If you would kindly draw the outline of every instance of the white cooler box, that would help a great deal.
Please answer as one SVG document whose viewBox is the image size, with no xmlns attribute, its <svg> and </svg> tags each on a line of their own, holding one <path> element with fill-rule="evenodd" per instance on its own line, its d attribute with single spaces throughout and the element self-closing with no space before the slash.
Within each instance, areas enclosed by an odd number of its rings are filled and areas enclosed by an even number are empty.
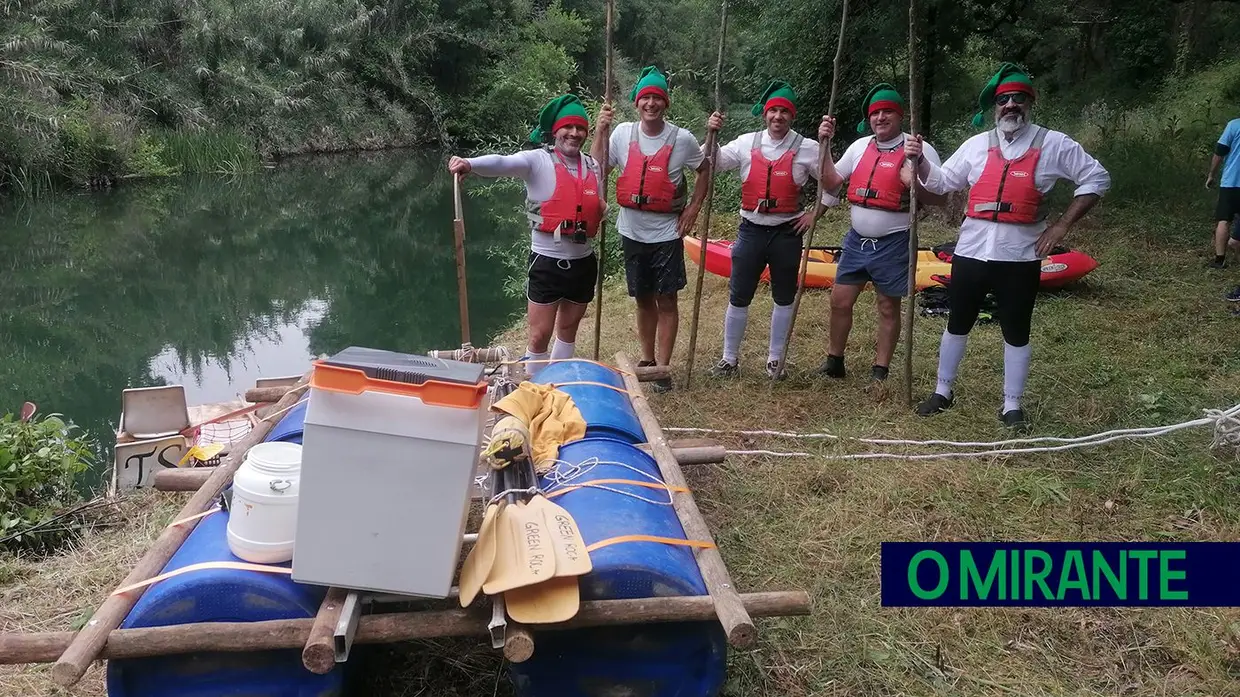
<svg viewBox="0 0 1240 697">
<path fill-rule="evenodd" d="M 457 567 L 486 416 L 484 366 L 352 346 L 330 358 L 315 362 L 305 423 L 292 577 L 296 582 L 366 591 L 441 598 L 448 597 Z"/>
</svg>

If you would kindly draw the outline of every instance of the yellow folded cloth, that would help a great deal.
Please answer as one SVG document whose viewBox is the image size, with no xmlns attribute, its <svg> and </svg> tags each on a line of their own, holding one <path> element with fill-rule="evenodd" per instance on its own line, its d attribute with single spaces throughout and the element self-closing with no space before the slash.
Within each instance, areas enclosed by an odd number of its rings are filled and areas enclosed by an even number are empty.
<svg viewBox="0 0 1240 697">
<path fill-rule="evenodd" d="M 520 384 L 516 390 L 491 406 L 493 410 L 511 415 L 526 424 L 530 431 L 531 453 L 537 472 L 541 474 L 552 467 L 562 445 L 585 437 L 586 422 L 568 394 L 546 384 L 535 384 L 527 381 Z"/>
</svg>

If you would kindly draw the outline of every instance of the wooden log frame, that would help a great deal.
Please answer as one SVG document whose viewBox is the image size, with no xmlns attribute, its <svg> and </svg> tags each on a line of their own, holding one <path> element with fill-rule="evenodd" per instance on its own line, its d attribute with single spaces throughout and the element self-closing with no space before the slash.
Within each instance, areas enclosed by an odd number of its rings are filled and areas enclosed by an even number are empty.
<svg viewBox="0 0 1240 697">
<path fill-rule="evenodd" d="M 305 647 L 318 618 L 248 622 L 210 622 L 135 629 L 113 629 L 105 634 L 98 656 L 109 660 L 204 652 L 245 652 Z M 709 596 L 682 596 L 626 600 L 582 601 L 578 614 L 568 622 L 538 626 L 540 631 L 559 631 L 590 627 L 713 620 L 716 616 L 715 604 Z M 360 620 L 354 641 L 358 644 L 377 644 L 446 637 L 486 636 L 490 610 L 484 607 L 364 615 Z M 0 665 L 55 662 L 75 639 L 74 632 L 0 633 Z M 737 595 L 747 616 L 764 617 L 809 615 L 811 608 L 809 596 L 803 591 L 778 591 Z"/>
<path fill-rule="evenodd" d="M 724 628 L 729 644 L 737 648 L 746 648 L 754 645 L 756 633 L 751 617 L 738 593 L 717 547 L 694 549 L 694 554 L 718 619 Z M 665 482 L 669 485 L 687 488 L 687 482 L 638 381 L 633 375 L 625 374 L 624 379 L 629 396 Z M 713 538 L 691 492 L 673 494 L 673 505 L 688 538 L 713 542 Z M 617 366 L 622 370 L 632 374 L 633 362 L 626 353 L 616 353 Z"/>
<path fill-rule="evenodd" d="M 108 641 L 109 634 L 119 626 L 146 589 L 141 589 L 108 597 L 79 632 L 73 635 L 51 670 L 56 684 L 67 687 L 77 683 Z M 176 515 L 176 520 L 188 519 L 207 510 L 230 482 L 251 447 L 261 442 L 275 423 L 269 421 L 260 421 L 243 439 L 230 449 L 230 453 Z M 141 582 L 158 575 L 201 519 L 197 518 L 165 529 L 121 583 L 121 587 Z M 293 405 L 300 396 L 296 387 L 309 383 L 310 375 L 308 371 L 274 406 L 275 411 Z"/>
<path fill-rule="evenodd" d="M 726 450 L 723 445 L 711 439 L 693 438 L 669 440 L 668 444 L 680 466 L 694 465 L 715 464 L 725 462 Z M 152 481 L 152 486 L 155 490 L 170 492 L 197 491 L 208 479 L 216 468 L 212 467 L 197 467 L 195 468 L 167 468 L 156 472 Z M 652 452 L 652 447 L 648 444 L 638 444 L 638 448 L 646 452 Z"/>
</svg>

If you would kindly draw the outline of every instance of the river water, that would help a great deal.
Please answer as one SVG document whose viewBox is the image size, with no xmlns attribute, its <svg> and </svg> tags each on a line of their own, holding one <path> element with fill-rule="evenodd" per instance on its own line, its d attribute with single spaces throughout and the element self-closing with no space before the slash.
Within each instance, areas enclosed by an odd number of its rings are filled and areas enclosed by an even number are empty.
<svg viewBox="0 0 1240 697">
<path fill-rule="evenodd" d="M 301 374 L 315 357 L 353 345 L 416 353 L 458 347 L 461 341 L 453 239 L 453 186 L 441 155 L 399 151 L 375 155 L 299 158 L 258 174 L 238 177 L 200 176 L 123 186 L 108 192 L 63 194 L 30 201 L 0 201 L 0 414 L 17 411 L 24 400 L 37 403 L 41 414 L 61 412 L 99 443 L 99 475 L 108 467 L 124 388 L 182 383 L 190 405 L 235 399 L 259 377 Z M 472 180 L 464 200 L 472 344 L 481 346 L 512 322 L 524 306 L 520 285 L 524 249 L 529 249 L 521 211 L 523 186 Z"/>
</svg>

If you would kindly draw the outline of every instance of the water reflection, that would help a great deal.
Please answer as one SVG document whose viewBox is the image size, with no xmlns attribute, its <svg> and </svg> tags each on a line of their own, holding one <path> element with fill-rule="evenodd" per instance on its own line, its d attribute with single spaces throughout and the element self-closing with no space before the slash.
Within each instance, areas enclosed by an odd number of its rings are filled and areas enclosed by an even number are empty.
<svg viewBox="0 0 1240 697">
<path fill-rule="evenodd" d="M 313 356 L 333 353 L 351 344 L 414 352 L 460 344 L 452 224 L 452 186 L 438 155 L 390 154 L 300 160 L 261 175 L 231 180 L 201 177 L 130 187 L 102 194 L 67 195 L 0 208 L 0 396 L 0 412 L 16 410 L 24 399 L 37 402 L 41 412 L 63 412 L 101 441 L 107 454 L 123 388 L 181 382 L 192 402 L 230 400 L 260 377 L 304 372 Z M 465 200 L 471 329 L 474 345 L 482 345 L 520 311 L 524 298 L 504 291 L 505 280 L 515 267 L 499 262 L 525 243 L 520 216 L 521 190 L 512 186 L 473 187 Z"/>
</svg>

